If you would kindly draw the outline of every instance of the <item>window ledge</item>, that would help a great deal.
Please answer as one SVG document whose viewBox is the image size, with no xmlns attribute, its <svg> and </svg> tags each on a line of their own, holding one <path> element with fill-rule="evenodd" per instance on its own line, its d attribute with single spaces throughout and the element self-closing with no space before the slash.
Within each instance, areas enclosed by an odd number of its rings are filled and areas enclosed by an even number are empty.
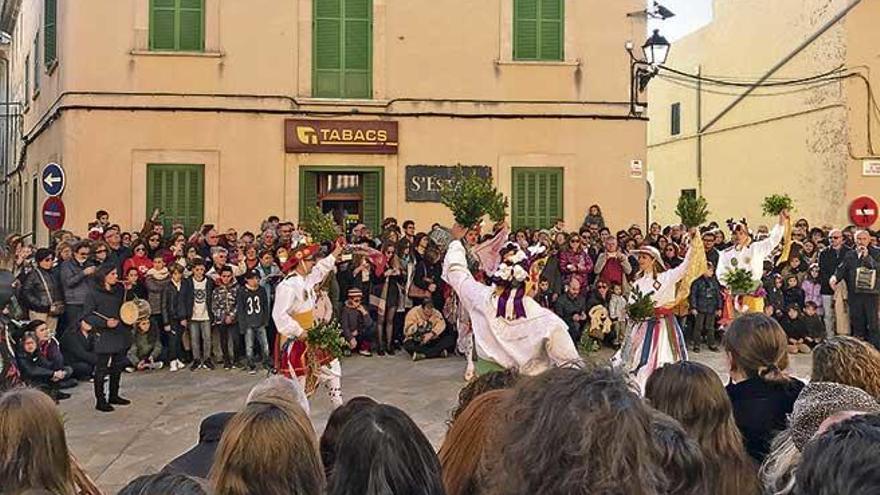
<svg viewBox="0 0 880 495">
<path fill-rule="evenodd" d="M 32 100 L 37 100 L 40 94 L 40 89 L 35 89 L 32 96 Z"/>
<path fill-rule="evenodd" d="M 140 50 L 133 50 L 129 53 L 133 56 L 173 57 L 182 57 L 205 58 L 222 58 L 226 56 L 223 52 L 215 51 L 206 51 L 202 52 L 190 51 L 162 51 Z"/>
<path fill-rule="evenodd" d="M 314 105 L 337 106 L 356 106 L 379 107 L 384 107 L 388 105 L 388 100 L 360 99 L 332 98 L 304 97 L 297 97 L 297 102 L 303 105 Z"/>
<path fill-rule="evenodd" d="M 45 72 L 48 76 L 52 76 L 57 68 L 59 64 L 57 57 L 56 59 L 51 62 L 46 68 Z"/>
<path fill-rule="evenodd" d="M 573 60 L 554 61 L 546 60 L 495 60 L 495 65 L 506 66 L 504 65 L 515 66 L 547 66 L 570 67 L 578 67 L 582 65 L 582 61 L 578 58 Z"/>
</svg>

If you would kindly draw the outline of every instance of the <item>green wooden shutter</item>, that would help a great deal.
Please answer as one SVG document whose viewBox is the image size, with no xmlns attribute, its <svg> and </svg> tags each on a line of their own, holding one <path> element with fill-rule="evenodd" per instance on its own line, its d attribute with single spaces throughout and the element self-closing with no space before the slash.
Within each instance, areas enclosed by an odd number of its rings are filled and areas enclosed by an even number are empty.
<svg viewBox="0 0 880 495">
<path fill-rule="evenodd" d="M 374 234 L 378 234 L 383 214 L 383 174 L 376 172 L 366 173 L 362 175 L 363 191 L 363 207 L 362 222 L 370 228 Z"/>
<path fill-rule="evenodd" d="M 548 228 L 552 226 L 556 219 L 563 217 L 563 171 L 559 168 L 514 168 L 512 176 L 512 224 L 514 229 L 527 228 Z"/>
<path fill-rule="evenodd" d="M 174 50 L 176 45 L 176 0 L 151 0 L 150 39 L 150 48 L 153 50 Z"/>
<path fill-rule="evenodd" d="M 564 28 L 564 0 L 514 0 L 514 60 L 563 60 Z"/>
<path fill-rule="evenodd" d="M 178 49 L 182 51 L 204 51 L 204 0 L 179 0 L 178 21 Z"/>
<path fill-rule="evenodd" d="M 343 92 L 342 79 L 342 0 L 314 0 L 313 37 L 313 94 L 317 97 L 341 97 Z"/>
<path fill-rule="evenodd" d="M 304 221 L 305 212 L 307 208 L 318 206 L 318 173 L 309 171 L 301 170 L 300 177 L 300 190 L 299 215 L 300 221 Z"/>
<path fill-rule="evenodd" d="M 56 61 L 57 57 L 57 0 L 44 0 L 44 65 L 48 67 Z"/>
<path fill-rule="evenodd" d="M 151 0 L 150 15 L 150 50 L 179 51 L 204 51 L 204 0 Z"/>
<path fill-rule="evenodd" d="M 344 98 L 368 98 L 372 97 L 371 86 L 372 81 L 371 72 L 372 50 L 371 48 L 372 30 L 371 13 L 372 7 L 371 0 L 344 0 L 345 9 L 344 14 L 344 51 L 343 55 L 344 67 L 343 78 Z"/>
<path fill-rule="evenodd" d="M 372 94 L 372 0 L 313 0 L 313 96 L 320 97 L 353 98 L 370 98 Z"/>
<path fill-rule="evenodd" d="M 204 165 L 188 165 L 150 164 L 147 170 L 147 214 L 151 213 L 156 208 L 160 208 L 163 213 L 162 220 L 166 229 L 170 231 L 171 224 L 176 221 L 180 221 L 184 226 L 187 233 L 191 233 L 200 227 L 204 220 Z"/>
<path fill-rule="evenodd" d="M 41 83 L 40 44 L 40 40 L 39 31 L 38 31 L 34 40 L 33 45 L 33 72 L 34 82 L 33 80 L 34 91 L 35 95 L 38 91 L 39 93 Z"/>
<path fill-rule="evenodd" d="M 563 30 L 564 26 L 563 5 L 564 0 L 541 0 L 539 32 L 540 43 L 539 48 L 539 59 L 544 60 L 563 60 Z"/>
<path fill-rule="evenodd" d="M 514 60 L 534 60 L 538 59 L 538 10 L 539 0 L 514 0 Z"/>
<path fill-rule="evenodd" d="M 24 103 L 26 107 L 28 105 L 31 97 L 30 86 L 31 72 L 30 57 L 29 55 L 25 58 L 24 75 Z"/>
</svg>

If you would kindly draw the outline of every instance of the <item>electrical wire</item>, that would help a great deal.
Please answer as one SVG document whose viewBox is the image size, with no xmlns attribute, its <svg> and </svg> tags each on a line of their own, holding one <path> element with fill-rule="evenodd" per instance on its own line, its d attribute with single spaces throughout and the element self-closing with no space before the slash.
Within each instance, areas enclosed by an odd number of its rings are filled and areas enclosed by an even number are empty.
<svg viewBox="0 0 880 495">
<path fill-rule="evenodd" d="M 665 66 L 660 66 L 659 70 L 670 72 L 677 75 L 706 83 L 722 86 L 745 87 L 745 88 L 756 87 L 771 87 L 795 85 L 803 84 L 822 79 L 826 77 L 836 75 L 844 70 L 844 65 L 841 65 L 830 71 L 824 73 L 800 78 L 790 79 L 759 83 L 757 81 L 753 82 L 737 82 L 694 74 L 689 73 Z"/>
<path fill-rule="evenodd" d="M 762 93 L 754 93 L 749 97 L 774 97 L 795 94 L 814 90 L 824 86 L 830 85 L 845 79 L 842 77 L 831 78 L 813 81 L 809 84 L 800 84 L 796 89 L 780 90 Z M 698 89 L 695 81 L 685 78 L 667 75 L 659 75 L 658 78 L 677 86 L 695 90 Z M 700 91 L 708 94 L 712 94 L 724 96 L 738 96 L 742 93 L 733 91 L 726 91 L 701 87 Z"/>
</svg>

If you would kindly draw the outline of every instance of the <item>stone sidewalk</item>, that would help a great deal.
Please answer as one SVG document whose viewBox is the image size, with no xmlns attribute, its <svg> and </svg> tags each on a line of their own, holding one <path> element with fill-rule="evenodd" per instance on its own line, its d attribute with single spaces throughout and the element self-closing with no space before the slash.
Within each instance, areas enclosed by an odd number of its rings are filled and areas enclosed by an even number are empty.
<svg viewBox="0 0 880 495">
<path fill-rule="evenodd" d="M 241 371 L 208 370 L 171 372 L 161 371 L 123 375 L 121 392 L 135 403 L 131 406 L 118 408 L 114 413 L 106 414 L 95 411 L 91 384 L 85 383 L 72 390 L 73 397 L 61 403 L 69 445 L 78 459 L 107 495 L 113 494 L 135 477 L 158 471 L 169 461 L 196 444 L 200 419 L 215 412 L 236 410 L 241 407 L 250 388 L 266 375 L 251 376 Z M 343 391 L 346 399 L 359 395 L 368 395 L 380 402 L 395 405 L 410 414 L 434 445 L 439 447 L 445 434 L 448 415 L 457 402 L 457 394 L 463 383 L 464 361 L 461 357 L 413 362 L 400 352 L 394 357 L 354 357 L 343 360 Z M 329 399 L 320 390 L 312 402 L 312 419 L 319 433 L 323 431 L 329 412 Z M 724 354 L 705 351 L 691 358 L 711 366 L 726 380 L 727 363 Z M 799 377 L 809 376 L 809 356 L 798 356 L 793 362 L 792 370 Z M 603 352 L 599 356 L 604 359 L 611 354 Z"/>
</svg>

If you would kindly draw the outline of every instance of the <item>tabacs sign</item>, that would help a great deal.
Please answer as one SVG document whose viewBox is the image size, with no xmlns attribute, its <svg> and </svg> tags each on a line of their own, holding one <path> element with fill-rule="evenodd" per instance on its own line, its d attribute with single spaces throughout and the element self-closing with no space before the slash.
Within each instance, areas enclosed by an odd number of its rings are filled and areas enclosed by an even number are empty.
<svg viewBox="0 0 880 495">
<path fill-rule="evenodd" d="M 352 153 L 375 154 L 396 154 L 398 146 L 398 123 L 391 121 L 371 121 L 337 120 L 331 121 L 319 120 L 291 119 L 285 121 L 285 148 L 288 153 Z"/>
<path fill-rule="evenodd" d="M 441 202 L 440 193 L 448 182 L 452 180 L 456 171 L 457 166 L 413 165 L 408 165 L 405 170 L 406 190 L 405 198 L 407 202 Z M 487 166 L 462 166 L 463 172 L 467 174 L 472 173 L 485 178 L 492 178 L 491 168 Z"/>
</svg>

